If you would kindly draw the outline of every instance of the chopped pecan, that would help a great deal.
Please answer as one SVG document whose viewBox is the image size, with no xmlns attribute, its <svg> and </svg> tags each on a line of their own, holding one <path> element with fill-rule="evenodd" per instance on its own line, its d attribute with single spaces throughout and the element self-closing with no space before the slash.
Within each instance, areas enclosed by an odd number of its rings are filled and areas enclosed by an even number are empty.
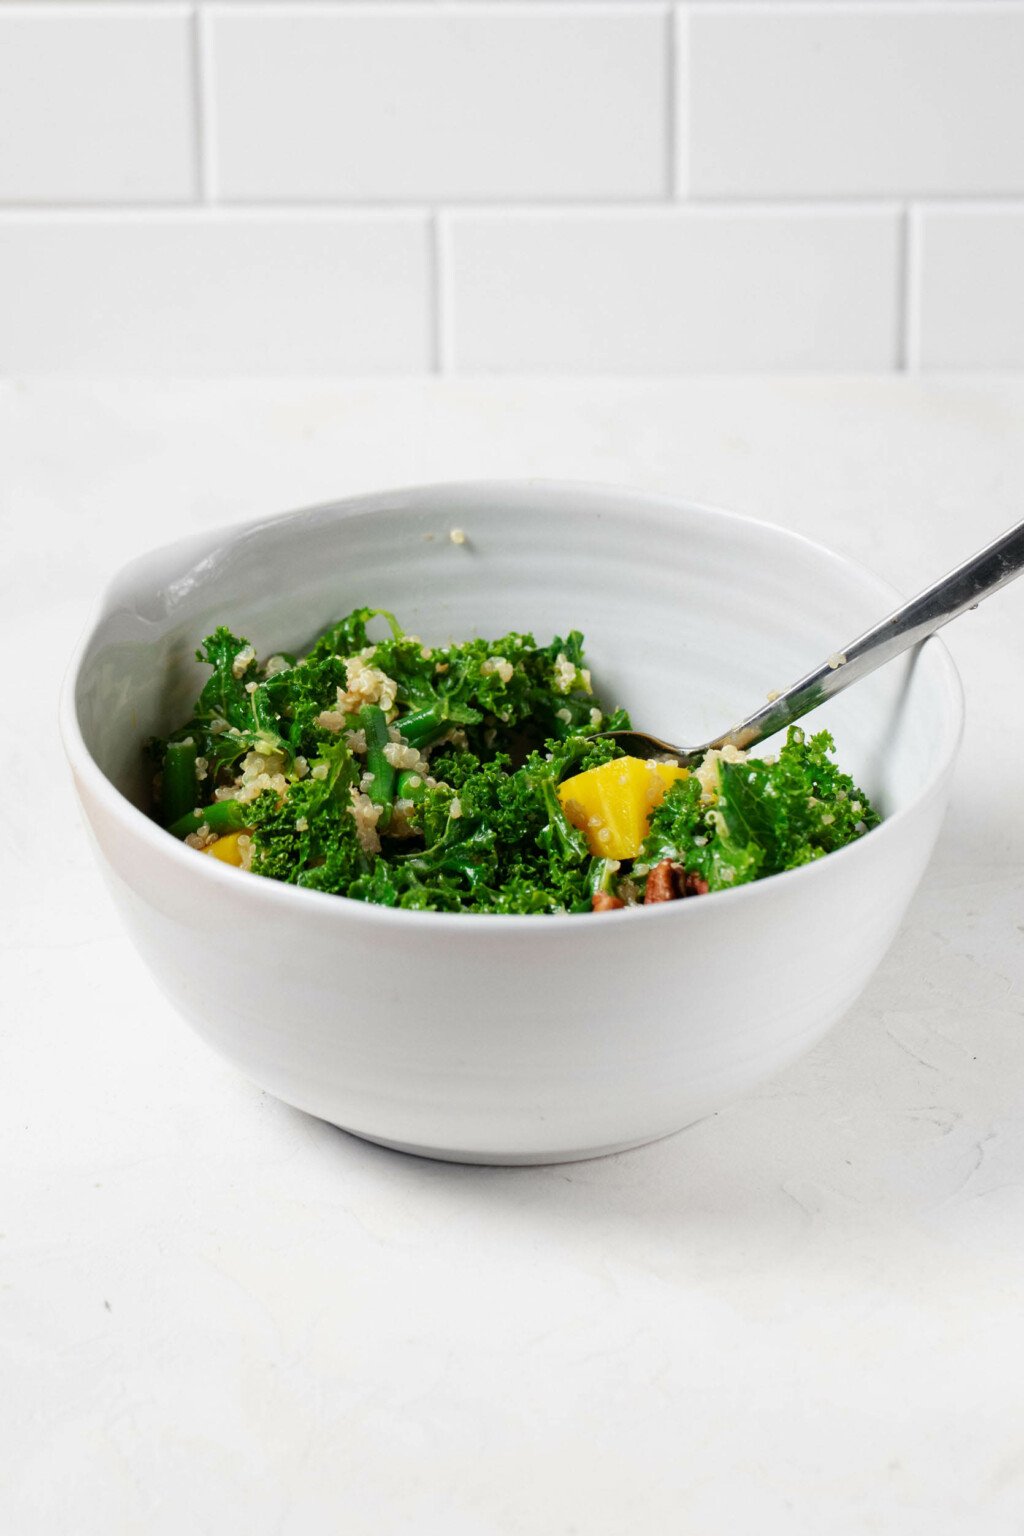
<svg viewBox="0 0 1024 1536">
<path fill-rule="evenodd" d="M 698 874 L 686 871 L 683 866 L 667 858 L 652 868 L 648 876 L 644 900 L 646 904 L 671 900 L 683 897 L 707 894 L 709 890 L 708 882 Z"/>
<path fill-rule="evenodd" d="M 644 903 L 648 904 L 676 899 L 677 895 L 675 873 L 671 859 L 665 858 L 651 869 L 647 877 L 644 899 Z"/>
<path fill-rule="evenodd" d="M 592 895 L 592 908 L 593 912 L 607 911 L 624 908 L 625 902 L 618 897 L 602 891 L 598 891 Z"/>
</svg>

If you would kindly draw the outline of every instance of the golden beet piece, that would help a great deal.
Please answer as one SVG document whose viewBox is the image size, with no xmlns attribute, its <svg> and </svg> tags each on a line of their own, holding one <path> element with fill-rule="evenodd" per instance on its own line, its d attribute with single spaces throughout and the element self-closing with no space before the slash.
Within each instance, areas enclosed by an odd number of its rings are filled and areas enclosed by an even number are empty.
<svg viewBox="0 0 1024 1536">
<path fill-rule="evenodd" d="M 243 837 L 247 838 L 249 834 L 243 831 L 227 833 L 219 837 L 203 849 L 204 852 L 224 862 L 237 867 L 242 867 L 243 857 L 238 841 Z"/>
<path fill-rule="evenodd" d="M 594 856 L 620 860 L 635 858 L 647 833 L 650 815 L 663 798 L 670 784 L 688 776 L 688 771 L 673 763 L 664 763 L 623 756 L 565 781 L 559 786 L 558 794 L 568 820 L 585 834 L 590 851 Z"/>
</svg>

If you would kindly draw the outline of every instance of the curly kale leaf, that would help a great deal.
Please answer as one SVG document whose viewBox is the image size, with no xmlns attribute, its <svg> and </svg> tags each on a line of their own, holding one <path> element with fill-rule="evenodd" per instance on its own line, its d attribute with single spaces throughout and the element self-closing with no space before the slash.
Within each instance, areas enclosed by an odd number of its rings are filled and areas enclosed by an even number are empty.
<svg viewBox="0 0 1024 1536">
<path fill-rule="evenodd" d="M 335 709 L 339 689 L 343 691 L 347 688 L 347 660 L 374 644 L 368 637 L 367 624 L 378 616 L 386 620 L 393 638 L 378 645 L 404 645 L 403 632 L 394 615 L 382 608 L 361 607 L 354 610 L 320 635 L 302 660 L 261 678 L 252 694 L 252 708 L 256 718 L 267 732 L 277 731 L 288 753 L 312 757 L 333 739 L 333 734 L 316 723 L 322 711 Z M 353 718 L 353 728 L 360 723 Z"/>
<path fill-rule="evenodd" d="M 317 661 L 304 660 L 285 670 L 274 673 L 260 682 L 252 695 L 254 710 L 270 729 L 275 728 L 286 743 L 289 753 L 313 758 L 337 736 L 317 724 L 317 718 L 325 710 L 335 708 L 338 689 L 347 686 L 344 659 L 331 655 Z"/>
<path fill-rule="evenodd" d="M 196 653 L 196 659 L 209 665 L 212 670 L 195 706 L 194 719 L 199 722 L 223 721 L 240 731 L 250 731 L 254 722 L 246 683 L 257 681 L 258 669 L 254 652 L 236 676 L 236 661 L 250 650 L 248 641 L 234 635 L 223 625 L 205 639 Z"/>
<path fill-rule="evenodd" d="M 338 693 L 347 689 L 347 660 L 375 644 L 368 639 L 367 624 L 375 617 L 384 617 L 391 631 L 391 638 L 376 644 L 376 650 L 419 657 L 420 645 L 405 638 L 396 618 L 385 609 L 359 607 L 321 635 L 302 660 L 261 679 L 252 694 L 252 711 L 267 732 L 277 730 L 290 753 L 312 758 L 337 735 L 317 723 L 323 711 L 336 709 Z M 352 715 L 351 727 L 358 728 L 361 722 Z M 372 665 L 383 666 L 376 656 Z"/>
<path fill-rule="evenodd" d="M 354 898 L 382 905 L 407 909 L 456 912 L 466 910 L 464 890 L 454 881 L 435 875 L 429 884 L 420 880 L 412 869 L 378 858 L 370 871 L 354 881 L 347 893 Z"/>
<path fill-rule="evenodd" d="M 209 665 L 212 671 L 197 700 L 191 718 L 164 740 L 155 738 L 146 743 L 147 754 L 157 772 L 166 773 L 175 745 L 192 742 L 195 758 L 202 758 L 206 765 L 205 777 L 193 785 L 192 806 L 201 806 L 208 803 L 218 782 L 231 776 L 241 758 L 258 744 L 259 733 L 246 684 L 255 681 L 259 671 L 254 656 L 235 674 L 235 661 L 248 650 L 248 642 L 222 625 L 206 638 L 196 653 L 196 659 Z"/>
<path fill-rule="evenodd" d="M 438 741 L 454 728 L 467 729 L 474 752 L 485 753 L 501 733 L 506 734 L 523 720 L 528 702 L 529 682 L 521 662 L 533 649 L 533 637 L 511 634 L 494 641 L 474 640 L 440 649 L 386 645 L 378 647 L 375 662 L 397 681 L 399 703 L 409 705 L 410 712 L 399 722 L 404 738 L 421 749 Z"/>
<path fill-rule="evenodd" d="M 395 640 L 400 640 L 404 634 L 394 614 L 382 608 L 361 607 L 355 609 L 321 634 L 306 654 L 306 661 L 318 662 L 334 657 L 346 658 L 355 655 L 372 643 L 367 636 L 367 625 L 374 617 L 381 617 L 385 619 Z"/>
<path fill-rule="evenodd" d="M 583 667 L 582 638 L 575 630 L 565 640 L 557 638 L 547 647 L 538 647 L 532 635 L 515 631 L 491 642 L 477 639 L 424 654 L 422 647 L 388 643 L 378 646 L 374 661 L 398 681 L 398 700 L 412 711 L 402 721 L 403 736 L 416 746 L 434 743 L 455 725 L 465 728 L 472 752 L 483 757 L 510 751 L 516 756 L 547 739 L 563 740 L 575 734 L 628 727 L 628 717 L 621 710 L 612 717 L 603 715 L 590 690 L 589 676 Z"/>
<path fill-rule="evenodd" d="M 426 647 L 417 637 L 404 634 L 394 617 L 384 610 L 361 608 L 322 635 L 299 666 L 260 685 L 256 693 L 257 708 L 266 697 L 268 727 L 275 714 L 292 750 L 313 751 L 316 735 L 315 716 L 334 701 L 336 687 L 345 687 L 343 659 L 373 644 L 372 664 L 394 680 L 403 738 L 423 751 L 457 730 L 464 731 L 473 754 L 485 759 L 511 750 L 518 758 L 545 739 L 561 740 L 602 729 L 629 728 L 625 712 L 604 716 L 592 695 L 589 676 L 583 664 L 582 637 L 577 630 L 540 648 L 532 635 L 513 631 L 495 640 L 476 639 L 444 647 Z M 368 621 L 379 615 L 387 619 L 392 632 L 389 638 L 370 643 L 367 633 Z"/>
<path fill-rule="evenodd" d="M 808 739 L 799 727 L 792 727 L 775 763 L 753 759 L 743 764 L 720 764 L 720 791 L 715 810 L 730 835 L 743 836 L 745 828 L 765 852 L 761 873 L 770 874 L 800 866 L 848 844 L 879 823 L 879 818 L 866 796 L 829 756 L 836 750 L 832 736 L 823 730 Z"/>
<path fill-rule="evenodd" d="M 348 748 L 340 742 L 327 749 L 306 778 L 291 785 L 284 797 L 267 790 L 253 802 L 248 812 L 253 841 L 252 871 L 290 884 L 342 894 L 370 868 L 358 838 L 350 791 L 360 774 Z M 321 768 L 328 770 L 323 777 L 315 771 Z"/>
<path fill-rule="evenodd" d="M 717 761 L 717 790 L 710 805 L 702 802 L 701 784 L 694 775 L 673 785 L 651 818 L 650 831 L 640 853 L 640 862 L 652 866 L 667 857 L 706 880 L 711 890 L 723 889 L 800 866 L 857 839 L 880 820 L 866 797 L 830 758 L 835 743 L 826 731 L 809 738 L 794 726 L 775 761 L 752 759 L 739 763 Z"/>
<path fill-rule="evenodd" d="M 558 782 L 570 776 L 588 771 L 624 755 L 623 749 L 617 742 L 606 737 L 595 739 L 586 735 L 575 735 L 560 741 L 552 739 L 545 744 L 547 751 L 551 753 L 552 770 Z"/>
<path fill-rule="evenodd" d="M 594 752 L 598 744 L 579 738 L 557 758 L 535 753 L 514 773 L 506 755 L 483 762 L 472 752 L 452 753 L 436 760 L 435 771 L 451 777 L 430 787 L 411 813 L 425 840 L 424 850 L 396 856 L 392 863 L 417 881 L 416 902 L 427 903 L 426 892 L 436 892 L 443 908 L 482 912 L 528 913 L 589 910 L 591 861 L 584 837 L 567 821 L 556 793 L 558 781 L 582 753 Z M 403 905 L 412 902 L 408 886 L 396 897 Z"/>
</svg>

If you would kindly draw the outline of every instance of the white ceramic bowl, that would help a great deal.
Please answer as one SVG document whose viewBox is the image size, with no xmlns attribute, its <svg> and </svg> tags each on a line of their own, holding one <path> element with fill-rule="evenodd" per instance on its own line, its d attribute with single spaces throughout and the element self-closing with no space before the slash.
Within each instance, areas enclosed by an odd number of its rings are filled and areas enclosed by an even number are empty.
<svg viewBox="0 0 1024 1536">
<path fill-rule="evenodd" d="M 820 547 L 773 527 L 668 499 L 580 486 L 493 483 L 431 487 L 365 496 L 185 542 L 133 563 L 114 580 L 68 674 L 61 710 L 64 742 L 101 864 L 133 940 L 164 991 L 207 1042 L 274 1095 L 366 1138 L 437 1158 L 503 1163 L 569 1160 L 629 1147 L 680 1129 L 786 1065 L 820 1038 L 856 999 L 893 938 L 939 830 L 963 716 L 959 680 L 945 647 L 933 639 L 808 718 L 833 730 L 843 764 L 875 799 L 885 822 L 858 843 L 807 867 L 725 893 L 599 917 L 458 916 L 388 910 L 245 875 L 185 848 L 146 817 L 142 742 L 186 717 L 201 680 L 193 649 L 221 621 L 266 651 L 301 648 L 323 626 L 358 603 L 387 606 L 428 643 L 529 628 L 541 639 L 582 627 L 600 697 L 631 709 L 635 723 L 673 740 L 702 740 L 724 728 L 886 612 L 897 596 L 877 578 Z M 463 546 L 448 539 L 453 525 L 468 533 Z"/>
</svg>

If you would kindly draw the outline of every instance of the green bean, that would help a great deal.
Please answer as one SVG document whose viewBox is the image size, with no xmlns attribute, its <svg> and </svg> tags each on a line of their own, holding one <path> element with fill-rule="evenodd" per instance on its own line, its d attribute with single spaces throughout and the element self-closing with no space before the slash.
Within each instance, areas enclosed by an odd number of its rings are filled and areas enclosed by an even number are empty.
<svg viewBox="0 0 1024 1536">
<path fill-rule="evenodd" d="M 165 826 L 170 827 L 195 806 L 197 798 L 196 764 L 197 750 L 194 740 L 189 736 L 183 740 L 168 742 L 164 759 L 161 795 L 161 818 Z"/>
<path fill-rule="evenodd" d="M 207 807 L 191 811 L 170 825 L 168 829 L 173 835 L 181 839 L 195 833 L 204 826 L 219 836 L 229 832 L 244 830 L 248 825 L 245 807 L 233 798 L 212 803 Z"/>
<path fill-rule="evenodd" d="M 423 775 L 413 770 L 406 769 L 398 773 L 396 784 L 395 798 L 416 802 L 424 800 L 427 791 L 427 786 Z"/>
<path fill-rule="evenodd" d="M 395 769 L 386 756 L 385 748 L 391 741 L 385 714 L 377 704 L 366 704 L 359 710 L 359 720 L 364 730 L 367 744 L 366 771 L 372 778 L 367 787 L 366 793 L 372 802 L 382 808 L 377 825 L 382 831 L 389 823 L 393 807 L 395 784 Z"/>
</svg>

